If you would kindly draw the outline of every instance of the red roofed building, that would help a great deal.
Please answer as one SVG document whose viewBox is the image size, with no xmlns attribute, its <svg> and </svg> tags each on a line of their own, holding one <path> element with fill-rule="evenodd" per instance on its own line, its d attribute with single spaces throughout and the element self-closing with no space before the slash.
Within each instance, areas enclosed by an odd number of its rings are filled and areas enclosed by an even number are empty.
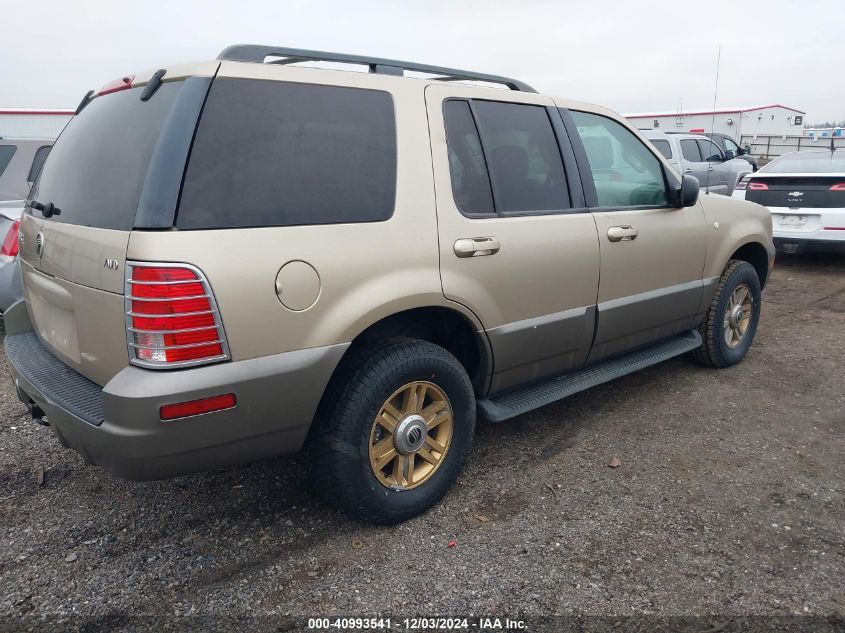
<svg viewBox="0 0 845 633">
<path fill-rule="evenodd" d="M 803 129 L 805 112 L 791 107 L 776 104 L 774 105 L 708 109 L 679 112 L 657 112 L 625 115 L 635 127 L 643 129 L 657 129 L 667 132 L 718 132 L 727 134 L 738 140 L 743 136 L 801 136 Z"/>
<path fill-rule="evenodd" d="M 0 107 L 0 138 L 14 139 L 23 138 L 55 139 L 73 115 L 74 110 L 56 109 L 43 109 L 9 108 Z"/>
</svg>

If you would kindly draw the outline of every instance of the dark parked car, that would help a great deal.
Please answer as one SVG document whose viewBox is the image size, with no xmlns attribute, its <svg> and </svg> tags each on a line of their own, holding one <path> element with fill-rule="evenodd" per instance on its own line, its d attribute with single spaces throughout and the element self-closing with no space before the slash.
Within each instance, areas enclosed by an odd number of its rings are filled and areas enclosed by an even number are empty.
<svg viewBox="0 0 845 633">
<path fill-rule="evenodd" d="M 726 156 L 732 157 L 738 157 L 748 162 L 752 167 L 755 173 L 758 169 L 757 157 L 751 155 L 747 149 L 741 148 L 737 142 L 730 136 L 722 133 L 705 133 L 709 137 L 722 149 Z"/>
</svg>

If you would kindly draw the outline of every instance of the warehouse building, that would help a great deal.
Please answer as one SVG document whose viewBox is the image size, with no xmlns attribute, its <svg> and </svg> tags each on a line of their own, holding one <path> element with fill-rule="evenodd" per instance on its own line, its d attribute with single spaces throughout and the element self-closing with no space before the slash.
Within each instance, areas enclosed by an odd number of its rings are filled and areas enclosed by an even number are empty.
<svg viewBox="0 0 845 633">
<path fill-rule="evenodd" d="M 73 115 L 74 110 L 50 109 L 0 108 L 0 138 L 14 139 L 25 138 L 56 138 Z"/>
<path fill-rule="evenodd" d="M 635 114 L 625 116 L 635 127 L 643 129 L 651 128 L 669 132 L 716 132 L 728 134 L 734 138 L 764 136 L 800 136 L 803 131 L 805 111 L 777 104 L 765 106 L 754 106 L 708 110 Z"/>
</svg>

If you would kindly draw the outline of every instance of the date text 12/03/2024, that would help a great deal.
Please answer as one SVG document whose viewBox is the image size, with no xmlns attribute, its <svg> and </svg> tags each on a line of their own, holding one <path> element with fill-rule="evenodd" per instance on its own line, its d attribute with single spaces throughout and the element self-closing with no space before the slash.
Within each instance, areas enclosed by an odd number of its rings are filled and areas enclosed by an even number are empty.
<svg viewBox="0 0 845 633">
<path fill-rule="evenodd" d="M 357 631 L 383 630 L 428 631 L 472 630 L 479 631 L 501 631 L 505 630 L 526 631 L 527 627 L 525 621 L 518 619 L 491 617 L 483 617 L 475 619 L 463 618 L 453 618 L 427 617 L 397 619 L 393 618 L 308 618 L 308 629 L 314 631 L 348 630 Z"/>
</svg>

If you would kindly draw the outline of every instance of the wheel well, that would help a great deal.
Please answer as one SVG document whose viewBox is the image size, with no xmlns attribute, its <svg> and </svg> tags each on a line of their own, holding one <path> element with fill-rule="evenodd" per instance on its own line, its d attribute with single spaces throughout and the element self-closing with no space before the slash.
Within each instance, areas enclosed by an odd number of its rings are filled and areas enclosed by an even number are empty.
<svg viewBox="0 0 845 633">
<path fill-rule="evenodd" d="M 355 337 L 347 354 L 359 348 L 388 338 L 405 337 L 425 340 L 445 348 L 459 360 L 466 370 L 477 392 L 483 390 L 489 368 L 488 354 L 481 338 L 469 320 L 455 310 L 439 307 L 424 307 L 401 312 L 385 318 L 375 323 Z"/>
<path fill-rule="evenodd" d="M 755 269 L 760 280 L 761 288 L 765 286 L 767 280 L 768 270 L 768 254 L 764 246 L 756 242 L 752 242 L 742 246 L 732 254 L 730 259 L 735 259 L 745 261 L 752 265 Z"/>
</svg>

